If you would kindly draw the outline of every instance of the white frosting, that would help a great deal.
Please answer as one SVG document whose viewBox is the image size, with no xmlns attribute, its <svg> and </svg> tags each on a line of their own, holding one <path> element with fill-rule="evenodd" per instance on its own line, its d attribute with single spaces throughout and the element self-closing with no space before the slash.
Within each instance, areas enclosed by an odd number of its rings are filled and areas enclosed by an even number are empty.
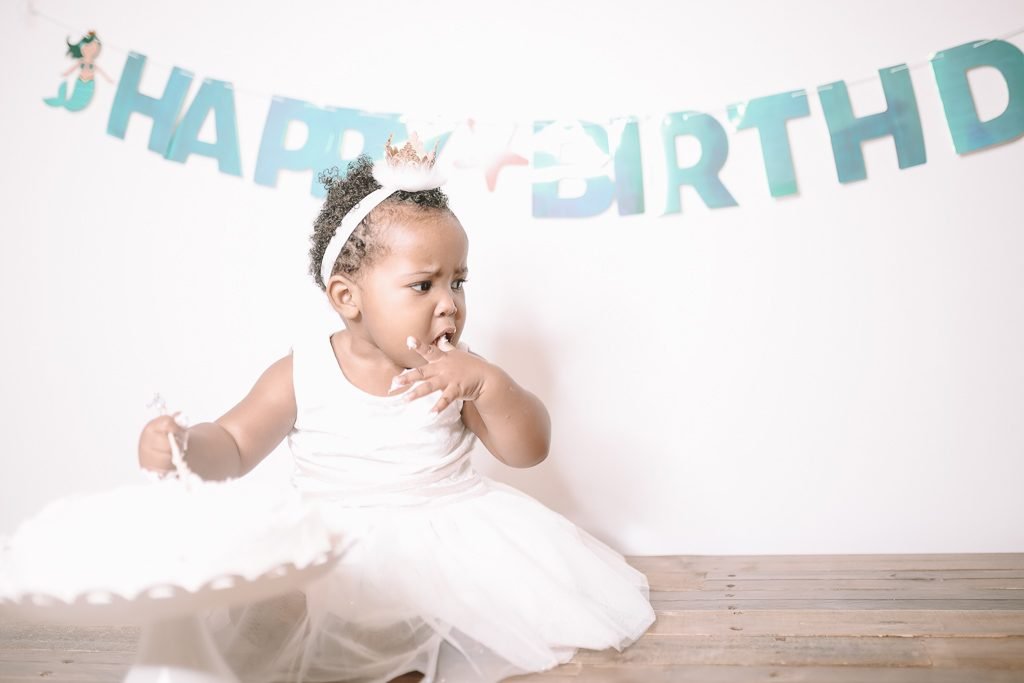
<svg viewBox="0 0 1024 683">
<path fill-rule="evenodd" d="M 110 592 L 130 599 L 151 588 L 174 585 L 193 592 L 211 580 L 226 575 L 240 575 L 250 580 L 286 563 L 302 569 L 333 550 L 336 542 L 316 508 L 308 505 L 294 489 L 253 485 L 247 481 L 201 482 L 167 479 L 154 483 L 122 487 L 98 494 L 70 496 L 47 505 L 40 513 L 22 523 L 11 537 L 4 540 L 0 563 L 0 598 L 15 599 L 30 593 L 43 593 L 69 602 L 88 592 Z"/>
</svg>

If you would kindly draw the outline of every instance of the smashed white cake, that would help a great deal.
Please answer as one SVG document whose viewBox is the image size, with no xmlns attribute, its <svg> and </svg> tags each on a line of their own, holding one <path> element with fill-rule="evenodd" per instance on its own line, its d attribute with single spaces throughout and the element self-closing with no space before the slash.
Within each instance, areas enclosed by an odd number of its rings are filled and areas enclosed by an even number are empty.
<svg viewBox="0 0 1024 683">
<path fill-rule="evenodd" d="M 0 599 L 16 600 L 28 594 L 43 594 L 68 602 L 86 593 L 107 592 L 130 599 L 151 589 L 175 585 L 191 592 L 222 576 L 239 575 L 250 580 L 285 564 L 301 569 L 331 553 L 336 541 L 317 510 L 291 488 L 259 486 L 241 480 L 210 482 L 173 478 L 152 483 L 121 487 L 102 493 L 70 496 L 47 505 L 40 513 L 22 523 L 9 538 L 0 540 Z"/>
</svg>

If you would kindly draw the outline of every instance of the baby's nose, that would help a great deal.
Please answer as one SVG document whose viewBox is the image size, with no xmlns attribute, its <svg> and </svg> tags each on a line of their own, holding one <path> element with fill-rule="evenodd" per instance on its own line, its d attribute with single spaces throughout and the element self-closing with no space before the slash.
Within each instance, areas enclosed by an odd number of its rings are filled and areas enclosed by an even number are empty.
<svg viewBox="0 0 1024 683">
<path fill-rule="evenodd" d="M 443 297 L 439 303 L 440 312 L 444 314 L 454 315 L 457 310 L 457 306 L 453 296 L 449 295 Z"/>
</svg>

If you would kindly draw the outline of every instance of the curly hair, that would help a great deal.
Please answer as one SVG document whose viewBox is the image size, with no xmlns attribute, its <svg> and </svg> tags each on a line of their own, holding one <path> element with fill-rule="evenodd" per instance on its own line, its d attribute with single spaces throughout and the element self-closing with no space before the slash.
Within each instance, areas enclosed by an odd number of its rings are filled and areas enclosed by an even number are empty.
<svg viewBox="0 0 1024 683">
<path fill-rule="evenodd" d="M 326 247 L 339 226 L 343 217 L 359 202 L 381 186 L 373 176 L 373 161 L 368 155 L 362 154 L 348 164 L 346 176 L 341 177 L 337 167 L 332 167 L 318 174 L 317 179 L 325 187 L 327 194 L 314 226 L 309 254 L 310 258 L 310 273 L 320 289 L 326 289 L 320 273 Z M 450 211 L 447 196 L 439 188 L 415 192 L 398 190 L 367 215 L 356 227 L 345 243 L 330 273 L 343 274 L 354 278 L 388 252 L 387 245 L 383 238 L 385 220 L 398 209 L 411 209 L 419 211 L 438 210 Z"/>
</svg>

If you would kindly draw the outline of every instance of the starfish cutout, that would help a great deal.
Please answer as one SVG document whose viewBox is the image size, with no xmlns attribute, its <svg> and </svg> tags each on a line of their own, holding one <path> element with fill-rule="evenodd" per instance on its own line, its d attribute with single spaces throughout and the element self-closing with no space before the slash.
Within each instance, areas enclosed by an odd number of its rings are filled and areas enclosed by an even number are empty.
<svg viewBox="0 0 1024 683">
<path fill-rule="evenodd" d="M 469 160 L 459 159 L 453 163 L 457 168 L 478 168 L 482 169 L 490 193 L 495 190 L 500 171 L 506 166 L 524 166 L 529 164 L 529 160 L 522 156 L 509 151 L 508 147 L 517 129 L 513 128 L 506 141 L 501 151 L 495 152 L 493 147 L 487 150 L 490 154 L 475 156 Z M 475 120 L 467 119 L 467 125 L 475 140 L 484 136 L 477 134 Z"/>
</svg>

